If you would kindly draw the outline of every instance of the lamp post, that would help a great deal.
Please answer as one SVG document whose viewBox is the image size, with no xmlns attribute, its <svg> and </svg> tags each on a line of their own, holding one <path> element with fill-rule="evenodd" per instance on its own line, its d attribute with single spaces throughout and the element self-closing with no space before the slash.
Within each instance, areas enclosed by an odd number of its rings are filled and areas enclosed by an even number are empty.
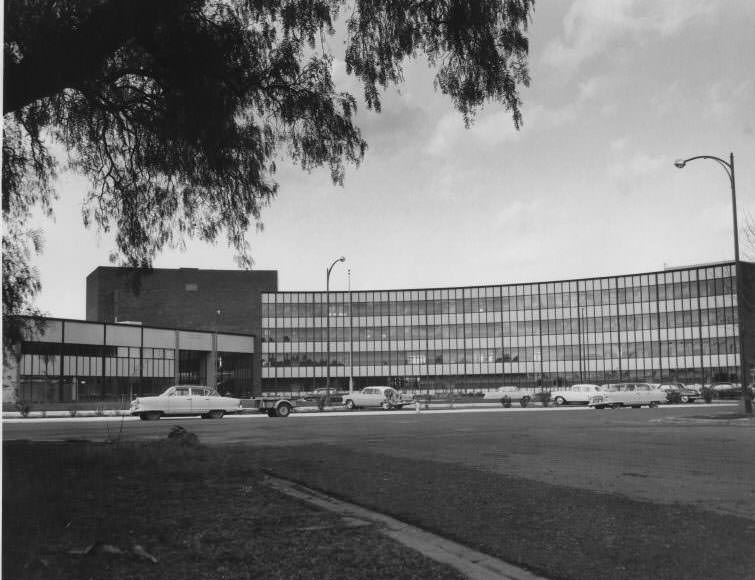
<svg viewBox="0 0 755 580">
<path fill-rule="evenodd" d="M 333 267 L 339 262 L 345 262 L 345 257 L 342 256 L 332 262 L 326 271 L 326 390 L 325 405 L 329 405 L 330 393 L 330 333 L 329 284 L 329 278 Z"/>
<path fill-rule="evenodd" d="M 347 269 L 348 279 L 349 305 L 349 394 L 353 394 L 353 319 L 352 304 L 351 281 L 351 268 Z"/>
<path fill-rule="evenodd" d="M 718 163 L 726 172 L 730 182 L 732 201 L 734 244 L 735 276 L 737 306 L 739 357 L 739 372 L 745 414 L 753 415 L 752 399 L 747 384 L 747 370 L 745 364 L 744 342 L 742 316 L 742 291 L 738 231 L 736 198 L 735 175 L 734 156 L 731 152 L 728 162 L 716 156 L 704 155 L 696 156 L 685 159 L 679 159 L 674 162 L 675 166 L 680 169 L 684 168 L 688 162 L 700 159 L 709 159 Z"/>
<path fill-rule="evenodd" d="M 217 389 L 219 385 L 218 368 L 218 331 L 219 323 L 222 312 L 220 306 L 218 306 L 215 313 L 215 326 L 213 340 L 213 367 L 214 385 Z"/>
</svg>

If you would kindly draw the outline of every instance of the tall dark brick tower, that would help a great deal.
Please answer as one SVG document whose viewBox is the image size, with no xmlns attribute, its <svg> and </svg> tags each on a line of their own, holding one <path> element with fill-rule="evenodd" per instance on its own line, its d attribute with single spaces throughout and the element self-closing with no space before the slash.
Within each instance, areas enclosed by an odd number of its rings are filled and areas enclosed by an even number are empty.
<svg viewBox="0 0 755 580">
<path fill-rule="evenodd" d="M 277 271 L 207 270 L 185 268 L 177 269 L 156 269 L 140 272 L 129 268 L 99 267 L 87 276 L 86 305 L 86 320 L 104 322 L 137 322 L 147 325 L 175 328 L 244 333 L 256 335 L 253 386 L 256 393 L 261 387 L 260 341 L 261 331 L 261 292 L 277 291 Z"/>
</svg>

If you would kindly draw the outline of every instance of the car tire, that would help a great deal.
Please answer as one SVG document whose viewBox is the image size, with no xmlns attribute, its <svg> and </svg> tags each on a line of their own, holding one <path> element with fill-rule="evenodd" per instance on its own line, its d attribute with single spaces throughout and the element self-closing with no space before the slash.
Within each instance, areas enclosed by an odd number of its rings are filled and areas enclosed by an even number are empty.
<svg viewBox="0 0 755 580">
<path fill-rule="evenodd" d="M 159 411 L 149 411 L 147 412 L 142 412 L 139 416 L 141 420 L 148 421 L 159 420 L 163 414 Z"/>
<path fill-rule="evenodd" d="M 604 409 L 604 405 L 594 405 L 594 408 L 598 410 L 600 410 Z"/>
<path fill-rule="evenodd" d="M 632 405 L 631 407 L 636 409 L 637 408 L 641 408 L 641 405 Z"/>
<path fill-rule="evenodd" d="M 212 410 L 207 413 L 207 417 L 210 419 L 222 419 L 226 411 L 222 410 Z"/>
<path fill-rule="evenodd" d="M 353 401 L 354 400 L 349 399 L 347 400 L 346 400 L 344 405 L 347 409 L 351 410 L 355 408 L 356 407 Z"/>
<path fill-rule="evenodd" d="M 689 397 L 684 395 L 683 394 L 680 398 L 680 402 L 684 404 L 689 402 Z"/>
<path fill-rule="evenodd" d="M 277 408 L 277 416 L 282 417 L 284 418 L 289 416 L 291 414 L 292 408 L 288 403 L 281 403 Z"/>
<path fill-rule="evenodd" d="M 614 404 L 610 405 L 610 408 L 614 409 L 618 409 L 622 407 L 623 405 L 620 403 L 612 403 Z"/>
<path fill-rule="evenodd" d="M 557 396 L 554 400 L 554 404 L 557 406 L 561 406 L 567 403 L 563 396 Z"/>
</svg>

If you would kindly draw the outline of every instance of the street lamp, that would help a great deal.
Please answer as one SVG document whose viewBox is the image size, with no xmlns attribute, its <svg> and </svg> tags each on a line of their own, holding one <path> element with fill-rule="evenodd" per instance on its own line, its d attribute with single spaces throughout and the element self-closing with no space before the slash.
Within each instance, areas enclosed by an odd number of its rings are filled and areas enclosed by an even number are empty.
<svg viewBox="0 0 755 580">
<path fill-rule="evenodd" d="M 351 281 L 351 268 L 347 269 L 348 281 L 349 307 L 349 394 L 353 394 L 353 317 L 352 304 Z"/>
<path fill-rule="evenodd" d="M 215 323 L 213 341 L 213 352 L 214 382 L 214 386 L 218 389 L 220 380 L 218 376 L 218 363 L 219 359 L 218 350 L 218 331 L 219 323 L 222 312 L 220 306 L 218 306 L 215 313 Z"/>
<path fill-rule="evenodd" d="M 326 273 L 326 336 L 326 390 L 325 405 L 329 405 L 330 393 L 330 330 L 329 287 L 329 278 L 333 267 L 339 262 L 345 262 L 345 257 L 342 256 L 337 259 L 327 268 Z"/>
<path fill-rule="evenodd" d="M 752 415 L 753 411 L 751 395 L 747 386 L 747 371 L 745 365 L 744 342 L 742 318 L 742 296 L 741 273 L 739 253 L 738 226 L 737 217 L 734 153 L 730 153 L 729 162 L 715 156 L 704 155 L 696 156 L 686 159 L 678 159 L 673 163 L 677 168 L 682 169 L 691 161 L 699 159 L 709 159 L 718 163 L 726 172 L 730 181 L 732 201 L 734 244 L 735 266 L 735 278 L 737 301 L 737 320 L 738 318 L 740 383 L 742 387 L 742 397 L 746 414 Z"/>
</svg>

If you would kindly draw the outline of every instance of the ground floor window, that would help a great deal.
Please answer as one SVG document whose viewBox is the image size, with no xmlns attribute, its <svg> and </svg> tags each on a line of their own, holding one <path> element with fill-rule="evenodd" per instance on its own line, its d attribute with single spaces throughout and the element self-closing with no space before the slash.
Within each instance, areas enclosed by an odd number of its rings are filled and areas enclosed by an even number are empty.
<svg viewBox="0 0 755 580">
<path fill-rule="evenodd" d="M 216 371 L 217 383 L 217 389 L 221 394 L 236 397 L 243 398 L 250 397 L 252 392 L 252 382 L 253 354 L 237 353 L 219 352 L 217 359 L 217 367 Z"/>
<path fill-rule="evenodd" d="M 178 374 L 179 384 L 192 384 L 201 385 L 206 381 L 207 371 L 207 353 L 199 351 L 187 350 L 179 350 L 179 372 Z"/>
</svg>

